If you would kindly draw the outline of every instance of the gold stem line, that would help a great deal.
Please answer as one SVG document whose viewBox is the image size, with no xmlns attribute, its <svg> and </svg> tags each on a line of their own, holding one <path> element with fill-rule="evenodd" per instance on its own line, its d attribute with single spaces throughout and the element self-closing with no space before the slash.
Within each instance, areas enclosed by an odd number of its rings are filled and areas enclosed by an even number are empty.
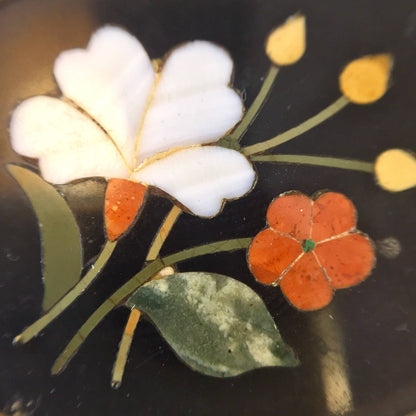
<svg viewBox="0 0 416 416">
<path fill-rule="evenodd" d="M 137 153 L 138 155 L 140 141 L 143 130 L 146 117 L 153 101 L 158 84 L 159 84 L 161 75 L 160 72 L 156 72 L 154 81 L 153 85 L 146 102 L 141 119 L 138 131 L 136 137 L 134 151 L 134 167 L 138 166 L 137 165 Z"/>
<path fill-rule="evenodd" d="M 251 105 L 241 121 L 237 126 L 235 130 L 231 133 L 229 137 L 235 141 L 239 141 L 244 135 L 249 127 L 254 121 L 261 109 L 265 103 L 270 93 L 277 75 L 280 69 L 275 65 L 271 65 L 271 66 L 264 80 L 261 88 L 255 99 Z"/>
<path fill-rule="evenodd" d="M 114 389 L 118 389 L 121 385 L 122 380 L 130 348 L 136 327 L 139 321 L 141 311 L 135 308 L 132 308 L 126 326 L 123 333 L 122 339 L 120 343 L 119 348 L 116 359 L 113 369 L 113 375 L 111 385 Z M 173 267 L 169 266 L 164 268 L 150 278 L 149 280 L 157 280 L 165 278 L 167 276 L 174 274 L 175 271 Z M 138 319 L 137 317 L 137 313 L 139 313 Z"/>
<path fill-rule="evenodd" d="M 119 347 L 113 369 L 113 375 L 111 385 L 113 388 L 118 389 L 121 385 L 122 380 L 134 332 L 138 323 L 141 312 L 133 307 L 130 313 Z M 161 248 L 179 216 L 183 211 L 179 208 L 175 204 L 162 223 L 157 233 L 149 250 L 146 260 L 148 262 L 155 260 L 159 255 Z M 155 278 L 160 278 L 159 273 L 152 277 Z"/>
<path fill-rule="evenodd" d="M 244 155 L 248 156 L 260 153 L 275 147 L 281 144 L 291 140 L 320 124 L 340 111 L 350 102 L 346 97 L 342 96 L 326 108 L 314 116 L 297 126 L 268 140 L 241 149 Z"/>
<path fill-rule="evenodd" d="M 109 140 L 113 145 L 116 151 L 121 158 L 126 168 L 131 175 L 133 173 L 134 165 L 133 167 L 128 163 L 124 154 L 122 150 L 117 143 L 117 141 L 113 138 L 99 121 L 91 114 L 83 108 L 81 107 L 74 101 L 65 97 L 62 97 L 63 101 L 75 107 L 79 111 L 85 115 L 93 121 L 101 131 Z"/>
<path fill-rule="evenodd" d="M 299 155 L 278 154 L 274 155 L 268 155 L 252 156 L 250 161 L 257 162 L 286 163 L 303 164 L 316 166 L 320 166 L 344 169 L 364 172 L 369 173 L 374 173 L 374 164 L 371 162 L 357 160 L 353 160 L 331 157 L 315 156 Z"/>
<path fill-rule="evenodd" d="M 70 341 L 55 362 L 50 372 L 54 375 L 59 373 L 63 370 L 87 337 L 93 330 L 107 315 L 112 310 L 120 304 L 138 288 L 148 281 L 153 276 L 165 267 L 176 264 L 178 262 L 204 255 L 241 249 L 246 249 L 251 242 L 252 238 L 239 238 L 241 239 L 227 240 L 207 244 L 184 250 L 174 254 L 167 256 L 162 259 L 158 258 L 145 267 L 122 286 L 96 310 L 82 326 Z"/>
<path fill-rule="evenodd" d="M 34 337 L 66 309 L 94 280 L 101 271 L 107 262 L 115 248 L 117 243 L 113 242 L 107 241 L 97 259 L 85 276 L 65 295 L 44 315 L 24 330 L 21 334 L 16 336 L 13 341 L 14 344 L 25 344 Z"/>
<path fill-rule="evenodd" d="M 141 316 L 141 312 L 137 309 L 133 308 L 130 313 L 127 324 L 124 331 L 120 344 L 116 360 L 114 364 L 113 371 L 111 386 L 116 389 L 121 386 L 122 379 L 130 348 L 135 330 Z"/>
<path fill-rule="evenodd" d="M 160 227 L 158 232 L 155 237 L 150 248 L 146 258 L 146 262 L 155 260 L 158 256 L 161 249 L 166 239 L 174 225 L 177 219 L 182 212 L 180 208 L 175 205 L 168 214 Z"/>
</svg>

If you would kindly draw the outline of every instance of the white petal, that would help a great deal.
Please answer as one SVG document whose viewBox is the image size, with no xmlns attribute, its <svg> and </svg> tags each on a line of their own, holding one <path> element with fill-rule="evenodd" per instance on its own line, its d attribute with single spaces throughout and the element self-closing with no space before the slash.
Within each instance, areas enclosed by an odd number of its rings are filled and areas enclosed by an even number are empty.
<svg viewBox="0 0 416 416">
<path fill-rule="evenodd" d="M 154 83 L 155 75 L 152 65 L 146 52 L 136 38 L 121 29 L 116 27 L 106 26 L 96 31 L 91 38 L 86 50 L 82 49 L 77 49 L 66 51 L 60 54 L 55 61 L 54 74 L 63 94 L 75 102 L 92 116 L 107 132 L 117 144 L 130 166 L 133 164 L 135 143 L 149 95 Z"/>
<path fill-rule="evenodd" d="M 53 183 L 65 183 L 75 179 L 97 176 L 127 178 L 129 173 L 125 164 L 115 145 L 99 127 L 86 116 L 66 103 L 58 99 L 44 96 L 37 96 L 24 101 L 13 112 L 10 125 L 11 144 L 15 151 L 25 156 L 39 159 L 42 176 L 47 180 Z"/>
<path fill-rule="evenodd" d="M 151 185 L 155 186 L 168 193 L 184 205 L 192 212 L 198 216 L 211 217 L 217 214 L 221 209 L 223 200 L 241 197 L 249 191 L 253 185 L 255 178 L 255 172 L 246 158 L 237 151 L 216 146 L 203 146 L 201 147 L 193 147 L 178 151 L 164 158 L 148 164 L 133 175 L 136 180 Z"/>
<path fill-rule="evenodd" d="M 209 143 L 217 140 L 235 125 L 242 118 L 243 106 L 239 95 L 229 87 L 233 66 L 232 60 L 225 50 L 211 43 L 203 41 L 194 41 L 186 44 L 174 50 L 168 58 L 164 66 L 147 114 L 139 140 L 138 157 L 139 163 L 153 154 L 175 148 L 198 144 Z"/>
</svg>

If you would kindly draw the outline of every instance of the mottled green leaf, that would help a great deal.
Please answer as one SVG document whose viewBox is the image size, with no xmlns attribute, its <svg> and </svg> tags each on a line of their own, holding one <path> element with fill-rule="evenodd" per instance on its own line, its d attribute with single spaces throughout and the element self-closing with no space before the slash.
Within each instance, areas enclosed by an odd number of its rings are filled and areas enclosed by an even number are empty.
<svg viewBox="0 0 416 416">
<path fill-rule="evenodd" d="M 82 249 L 79 230 L 75 219 L 70 209 L 64 199 L 54 187 L 46 182 L 39 176 L 30 170 L 16 165 L 8 164 L 7 168 L 10 173 L 19 184 L 29 199 L 38 219 L 41 237 L 44 291 L 44 295 L 42 307 L 45 312 L 49 309 L 69 290 L 79 281 L 82 268 Z"/>
<path fill-rule="evenodd" d="M 273 319 L 259 296 L 247 286 L 236 280 L 226 276 L 201 272 L 191 272 L 174 274 L 163 279 L 152 281 L 139 288 L 127 302 L 127 306 L 138 308 L 147 314 L 166 340 L 182 360 L 195 370 L 208 375 L 220 377 L 234 376 L 255 368 L 270 366 L 293 366 L 298 363 L 292 352 L 284 343 Z"/>
</svg>

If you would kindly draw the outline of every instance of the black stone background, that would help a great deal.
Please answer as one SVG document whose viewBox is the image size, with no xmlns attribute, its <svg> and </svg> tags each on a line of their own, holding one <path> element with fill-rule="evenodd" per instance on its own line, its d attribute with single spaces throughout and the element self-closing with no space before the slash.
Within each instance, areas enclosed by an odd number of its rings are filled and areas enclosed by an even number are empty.
<svg viewBox="0 0 416 416">
<path fill-rule="evenodd" d="M 59 51 L 85 45 L 92 31 L 107 23 L 122 25 L 139 38 L 152 58 L 159 57 L 181 42 L 199 38 L 216 42 L 228 48 L 235 62 L 235 87 L 245 92 L 247 105 L 253 100 L 269 65 L 262 46 L 268 31 L 299 10 L 308 18 L 308 51 L 299 63 L 280 72 L 270 99 L 242 144 L 251 144 L 271 137 L 311 117 L 339 96 L 337 77 L 345 63 L 366 53 L 389 52 L 396 57 L 391 88 L 382 100 L 370 106 L 350 106 L 327 122 L 279 148 L 279 152 L 330 155 L 372 161 L 383 150 L 393 147 L 415 150 L 416 126 L 416 2 L 409 0 L 321 0 L 313 2 L 306 0 L 197 0 L 101 0 L 7 0 L 0 3 L 0 408 L 15 397 L 39 402 L 35 415 L 104 415 L 328 415 L 320 372 L 320 360 L 328 351 L 328 345 L 312 324 L 315 313 L 301 313 L 288 306 L 279 289 L 257 285 L 247 268 L 243 251 L 199 258 L 179 265 L 180 271 L 202 270 L 231 275 L 252 287 L 262 296 L 286 340 L 298 354 L 303 365 L 295 369 L 265 368 L 230 379 L 215 379 L 195 373 L 182 364 L 151 325 L 143 320 L 136 331 L 122 387 L 117 392 L 110 388 L 111 370 L 128 311 L 122 307 L 112 312 L 95 330 L 61 376 L 50 377 L 50 367 L 63 347 L 89 315 L 120 285 L 139 270 L 153 236 L 172 203 L 160 197 L 151 197 L 139 222 L 122 242 L 99 280 L 36 339 L 21 348 L 11 347 L 12 338 L 39 316 L 42 296 L 39 231 L 36 219 L 27 198 L 2 166 L 7 162 L 25 162 L 10 149 L 7 127 L 10 112 L 18 102 L 32 95 L 56 92 L 51 69 Z M 324 188 L 348 194 L 359 212 L 358 226 L 375 240 L 393 236 L 402 243 L 402 253 L 393 261 L 380 256 L 372 277 L 357 287 L 337 292 L 330 310 L 342 331 L 355 409 L 351 415 L 404 415 L 416 409 L 416 342 L 415 217 L 416 189 L 393 195 L 379 188 L 371 175 L 335 169 L 290 165 L 257 164 L 258 184 L 249 196 L 227 204 L 222 214 L 209 221 L 183 214 L 161 252 L 165 254 L 213 240 L 252 236 L 265 226 L 265 212 L 272 198 L 293 188 L 309 194 Z M 103 243 L 102 212 L 104 183 L 98 179 L 61 188 L 77 217 L 82 231 L 86 262 L 94 257 Z"/>
</svg>

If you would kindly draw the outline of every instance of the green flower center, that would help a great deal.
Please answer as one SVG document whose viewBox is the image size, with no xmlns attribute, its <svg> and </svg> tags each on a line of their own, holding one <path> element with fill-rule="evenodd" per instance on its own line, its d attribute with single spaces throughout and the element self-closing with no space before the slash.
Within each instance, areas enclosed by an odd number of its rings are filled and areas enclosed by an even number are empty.
<svg viewBox="0 0 416 416">
<path fill-rule="evenodd" d="M 305 253 L 310 252 L 314 249 L 316 244 L 315 243 L 312 239 L 305 239 L 302 244 L 302 248 Z"/>
</svg>

